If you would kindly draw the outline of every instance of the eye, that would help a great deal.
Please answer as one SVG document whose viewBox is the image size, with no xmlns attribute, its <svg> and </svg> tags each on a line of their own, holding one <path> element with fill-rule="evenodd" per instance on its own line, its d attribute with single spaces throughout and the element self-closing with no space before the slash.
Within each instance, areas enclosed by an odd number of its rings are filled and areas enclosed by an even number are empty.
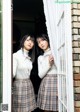
<svg viewBox="0 0 80 112">
<path fill-rule="evenodd" d="M 31 40 L 31 41 L 34 45 L 34 41 Z"/>
<path fill-rule="evenodd" d="M 42 41 L 38 41 L 38 44 L 42 43 L 40 42 Z"/>
<path fill-rule="evenodd" d="M 26 39 L 26 41 L 29 41 L 31 39 Z"/>
</svg>

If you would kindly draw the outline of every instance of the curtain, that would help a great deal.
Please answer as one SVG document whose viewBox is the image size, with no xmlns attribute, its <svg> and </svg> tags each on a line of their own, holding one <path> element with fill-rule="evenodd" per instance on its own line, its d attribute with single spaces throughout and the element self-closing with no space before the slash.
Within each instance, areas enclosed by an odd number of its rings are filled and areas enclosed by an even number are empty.
<svg viewBox="0 0 80 112">
<path fill-rule="evenodd" d="M 54 57 L 54 60 L 57 67 L 57 26 L 56 22 L 57 24 L 56 11 L 56 5 L 54 0 L 43 0 L 44 14 L 45 14 L 46 22 L 47 32 L 49 37 L 51 50 L 52 50 L 52 53 Z"/>
</svg>

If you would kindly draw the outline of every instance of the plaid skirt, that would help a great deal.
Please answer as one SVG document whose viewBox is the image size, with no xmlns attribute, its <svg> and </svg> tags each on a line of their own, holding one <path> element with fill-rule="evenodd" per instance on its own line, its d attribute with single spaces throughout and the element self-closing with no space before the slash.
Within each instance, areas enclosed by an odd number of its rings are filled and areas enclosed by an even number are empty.
<svg viewBox="0 0 80 112">
<path fill-rule="evenodd" d="M 42 81 L 38 92 L 37 104 L 37 108 L 38 107 L 43 110 L 52 111 L 58 111 L 58 104 L 57 89 L 57 75 L 53 74 L 54 75 L 49 75 L 51 76 L 47 75 L 45 76 Z"/>
<path fill-rule="evenodd" d="M 33 86 L 30 80 L 31 79 L 25 79 L 21 80 L 17 79 L 19 80 L 15 80 L 13 84 L 13 92 L 12 107 L 12 112 L 29 112 L 33 111 L 36 107 L 36 103 L 34 91 Z"/>
</svg>

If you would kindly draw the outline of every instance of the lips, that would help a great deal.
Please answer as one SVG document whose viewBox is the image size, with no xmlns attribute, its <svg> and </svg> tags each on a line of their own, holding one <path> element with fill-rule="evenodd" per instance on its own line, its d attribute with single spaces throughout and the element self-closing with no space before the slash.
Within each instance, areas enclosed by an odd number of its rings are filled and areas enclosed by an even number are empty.
<svg viewBox="0 0 80 112">
<path fill-rule="evenodd" d="M 41 46 L 43 48 L 46 46 Z"/>
<path fill-rule="evenodd" d="M 28 47 L 31 47 L 31 45 L 28 45 Z"/>
</svg>

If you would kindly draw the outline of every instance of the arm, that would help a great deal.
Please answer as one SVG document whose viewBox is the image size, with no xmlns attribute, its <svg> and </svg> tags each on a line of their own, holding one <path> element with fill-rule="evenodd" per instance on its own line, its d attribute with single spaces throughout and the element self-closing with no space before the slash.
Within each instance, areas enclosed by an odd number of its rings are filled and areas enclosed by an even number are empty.
<svg viewBox="0 0 80 112">
<path fill-rule="evenodd" d="M 17 65 L 17 61 L 16 56 L 17 55 L 13 54 L 13 77 L 15 77 L 16 73 Z"/>
<path fill-rule="evenodd" d="M 47 73 L 51 67 L 49 63 L 49 58 L 44 58 L 44 60 L 42 56 L 39 56 L 38 61 L 38 74 L 40 78 L 43 78 Z"/>
</svg>

